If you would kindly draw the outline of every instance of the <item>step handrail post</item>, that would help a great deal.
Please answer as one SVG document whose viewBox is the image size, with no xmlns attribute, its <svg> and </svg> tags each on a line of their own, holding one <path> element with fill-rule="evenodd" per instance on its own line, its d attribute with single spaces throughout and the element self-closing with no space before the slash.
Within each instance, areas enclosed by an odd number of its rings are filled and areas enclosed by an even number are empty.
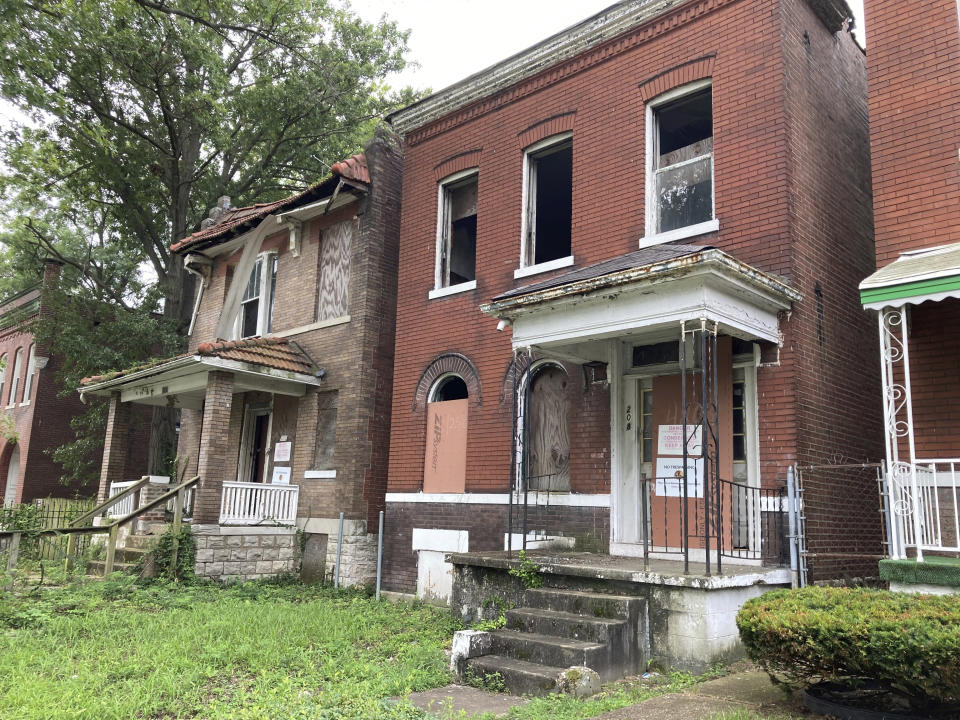
<svg viewBox="0 0 960 720">
<path fill-rule="evenodd" d="M 104 572 L 105 577 L 110 575 L 113 571 L 117 541 L 119 529 L 119 524 L 115 523 L 110 526 L 108 544 Z"/>
<path fill-rule="evenodd" d="M 171 580 L 177 580 L 177 565 L 179 545 L 179 536 L 181 528 L 183 506 L 184 494 L 184 489 L 182 485 L 178 488 L 175 500 L 174 514 L 172 526 L 172 545 L 170 569 Z"/>
</svg>

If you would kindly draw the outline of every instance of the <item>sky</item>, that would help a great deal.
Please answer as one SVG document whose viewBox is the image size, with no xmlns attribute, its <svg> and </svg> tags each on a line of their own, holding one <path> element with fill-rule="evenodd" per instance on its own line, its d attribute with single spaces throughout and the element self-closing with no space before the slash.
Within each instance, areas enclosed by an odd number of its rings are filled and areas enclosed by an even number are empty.
<svg viewBox="0 0 960 720">
<path fill-rule="evenodd" d="M 375 21 L 385 14 L 402 28 L 411 30 L 408 59 L 420 64 L 420 68 L 409 68 L 390 82 L 397 87 L 410 85 L 417 89 L 430 88 L 439 90 L 516 53 L 614 4 L 613 0 L 445 0 L 351 0 L 350 7 L 366 21 Z M 854 14 L 857 36 L 861 44 L 866 44 L 863 29 L 863 0 L 848 0 Z"/>
</svg>

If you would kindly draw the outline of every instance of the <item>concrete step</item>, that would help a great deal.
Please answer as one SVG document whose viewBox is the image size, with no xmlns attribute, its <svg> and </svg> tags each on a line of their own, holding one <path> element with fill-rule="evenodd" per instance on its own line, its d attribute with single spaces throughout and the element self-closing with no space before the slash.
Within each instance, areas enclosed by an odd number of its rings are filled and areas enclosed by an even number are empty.
<svg viewBox="0 0 960 720">
<path fill-rule="evenodd" d="M 552 667 L 498 655 L 486 655 L 468 660 L 468 672 L 485 680 L 489 687 L 494 688 L 501 682 L 507 691 L 516 695 L 547 695 L 556 691 L 557 677 L 567 668 Z"/>
<path fill-rule="evenodd" d="M 105 561 L 90 561 L 87 566 L 87 573 L 91 575 L 100 576 L 105 576 Z M 134 574 L 136 566 L 132 563 L 114 561 L 113 572 L 122 572 L 128 574 Z"/>
<path fill-rule="evenodd" d="M 518 608 L 506 612 L 506 629 L 605 644 L 617 636 L 626 630 L 627 620 L 616 618 L 600 618 L 560 611 L 537 608 Z"/>
<path fill-rule="evenodd" d="M 118 547 L 116 550 L 116 559 L 128 563 L 136 563 L 144 556 L 148 554 L 148 550 L 132 547 Z"/>
<path fill-rule="evenodd" d="M 609 594 L 547 588 L 532 588 L 525 591 L 524 603 L 532 609 L 545 609 L 598 618 L 625 619 L 631 616 L 631 605 L 641 604 L 645 602 L 644 598 Z"/>
<path fill-rule="evenodd" d="M 587 666 L 602 674 L 609 664 L 608 646 L 604 644 L 512 630 L 499 630 L 491 633 L 492 643 L 491 650 L 493 654 L 553 667 L 567 668 L 573 666 Z"/>
<path fill-rule="evenodd" d="M 147 535 L 131 534 L 125 539 L 125 547 L 128 549 L 149 550 L 156 541 L 156 537 Z"/>
<path fill-rule="evenodd" d="M 149 536 L 163 535 L 169 528 L 171 523 L 161 522 L 155 522 L 149 524 L 146 529 L 146 534 Z"/>
</svg>

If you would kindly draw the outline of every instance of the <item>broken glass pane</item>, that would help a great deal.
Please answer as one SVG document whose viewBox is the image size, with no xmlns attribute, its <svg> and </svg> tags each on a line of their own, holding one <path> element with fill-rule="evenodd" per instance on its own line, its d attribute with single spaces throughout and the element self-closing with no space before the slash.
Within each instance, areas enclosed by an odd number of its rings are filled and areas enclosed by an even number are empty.
<svg viewBox="0 0 960 720">
<path fill-rule="evenodd" d="M 659 213 L 658 231 L 663 232 L 711 220 L 713 216 L 712 179 L 712 155 L 693 162 L 659 171 L 656 178 Z"/>
</svg>

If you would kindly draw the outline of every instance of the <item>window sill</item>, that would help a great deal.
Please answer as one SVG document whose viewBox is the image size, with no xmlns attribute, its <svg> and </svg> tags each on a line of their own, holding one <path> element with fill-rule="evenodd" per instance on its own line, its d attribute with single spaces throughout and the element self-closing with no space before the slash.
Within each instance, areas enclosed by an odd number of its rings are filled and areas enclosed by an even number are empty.
<svg viewBox="0 0 960 720">
<path fill-rule="evenodd" d="M 640 239 L 638 247 L 643 248 L 683 239 L 713 232 L 719 231 L 719 219 L 715 218 L 712 220 L 658 234 L 647 236 Z"/>
<path fill-rule="evenodd" d="M 337 476 L 337 470 L 309 470 L 304 473 L 304 479 L 335 479 Z"/>
<path fill-rule="evenodd" d="M 429 291 L 428 296 L 430 300 L 469 291 L 476 289 L 476 280 L 447 287 L 433 289 Z"/>
<path fill-rule="evenodd" d="M 558 259 L 524 267 L 519 268 L 514 271 L 514 279 L 518 279 L 529 276 L 571 266 L 574 264 L 574 255 L 569 255 Z"/>
<path fill-rule="evenodd" d="M 274 337 L 287 337 L 325 328 L 332 327 L 348 323 L 352 320 L 350 315 L 345 315 L 340 317 L 316 322 L 308 325 L 300 326 L 270 334 Z"/>
<path fill-rule="evenodd" d="M 19 407 L 23 407 L 28 406 L 30 405 L 31 401 L 27 400 L 29 401 L 20 402 Z"/>
</svg>

